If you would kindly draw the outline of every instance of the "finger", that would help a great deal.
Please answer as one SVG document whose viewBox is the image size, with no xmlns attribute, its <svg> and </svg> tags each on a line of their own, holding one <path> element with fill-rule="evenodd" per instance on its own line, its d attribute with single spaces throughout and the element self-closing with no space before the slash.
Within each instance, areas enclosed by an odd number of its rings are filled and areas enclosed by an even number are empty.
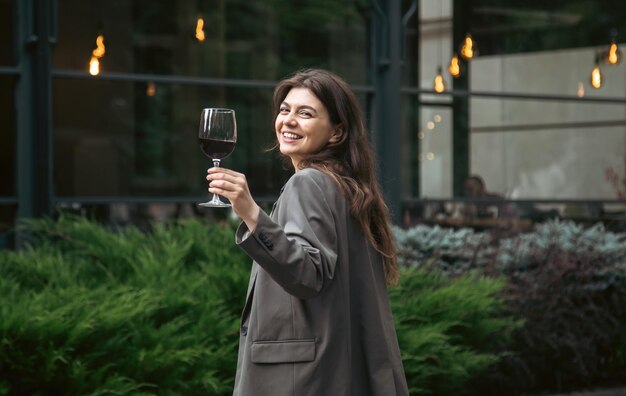
<svg viewBox="0 0 626 396">
<path fill-rule="evenodd" d="M 228 181 L 230 180 L 219 179 L 221 180 L 213 180 L 209 183 L 209 187 L 219 188 L 226 191 L 237 193 L 242 193 L 247 190 L 244 184 Z"/>
<path fill-rule="evenodd" d="M 244 175 L 242 174 L 226 168 L 217 167 L 207 168 L 207 173 L 210 174 L 224 173 L 229 174 L 234 176 L 239 175 Z"/>
<path fill-rule="evenodd" d="M 233 172 L 235 173 L 218 172 L 220 173 L 211 173 L 207 176 L 207 180 L 225 180 L 237 184 L 247 184 L 246 176 L 241 173 Z"/>
</svg>

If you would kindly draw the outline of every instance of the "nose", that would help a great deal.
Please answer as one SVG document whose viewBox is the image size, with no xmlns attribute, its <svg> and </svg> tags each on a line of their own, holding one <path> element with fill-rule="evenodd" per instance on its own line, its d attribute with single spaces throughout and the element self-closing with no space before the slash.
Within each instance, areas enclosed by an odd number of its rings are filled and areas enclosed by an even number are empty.
<svg viewBox="0 0 626 396">
<path fill-rule="evenodd" d="M 284 121 L 282 121 L 286 124 L 292 125 L 296 123 L 296 119 L 295 115 L 293 111 L 290 111 L 289 113 L 284 116 Z"/>
</svg>

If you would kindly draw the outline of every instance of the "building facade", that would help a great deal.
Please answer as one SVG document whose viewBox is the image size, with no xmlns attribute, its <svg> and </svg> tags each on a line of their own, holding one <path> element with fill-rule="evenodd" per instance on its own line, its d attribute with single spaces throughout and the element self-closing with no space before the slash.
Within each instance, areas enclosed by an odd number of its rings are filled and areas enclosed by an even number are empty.
<svg viewBox="0 0 626 396">
<path fill-rule="evenodd" d="M 464 195 L 464 182 L 469 174 L 480 174 L 489 188 L 509 200 L 566 212 L 583 204 L 592 204 L 603 213 L 623 214 L 626 140 L 626 67 L 623 61 L 613 65 L 608 60 L 612 42 L 621 48 L 626 36 L 626 7 L 618 1 L 405 0 L 295 1 L 199 0 L 174 2 L 163 0 L 116 0 L 105 2 L 70 0 L 0 0 L 0 246 L 13 246 L 22 243 L 12 230 L 20 219 L 54 213 L 60 208 L 88 212 L 109 221 L 130 222 L 165 219 L 184 215 L 221 216 L 199 212 L 194 205 L 206 196 L 205 171 L 210 162 L 197 147 L 197 126 L 202 107 L 228 107 L 237 110 L 238 140 L 235 151 L 222 164 L 247 174 L 253 195 L 261 202 L 272 203 L 289 174 L 271 148 L 274 140 L 271 100 L 274 83 L 297 69 L 322 66 L 343 76 L 353 86 L 366 113 L 379 164 L 379 174 L 396 223 L 409 225 L 431 216 L 426 204 L 434 201 L 449 216 Z M 469 34 L 474 43 L 474 57 L 465 60 L 460 52 Z M 590 74 L 597 63 L 602 76 L 601 88 L 593 88 Z M 448 67 L 454 55 L 459 59 L 460 76 L 452 76 Z M 446 87 L 437 93 L 433 80 L 440 69 Z"/>
</svg>

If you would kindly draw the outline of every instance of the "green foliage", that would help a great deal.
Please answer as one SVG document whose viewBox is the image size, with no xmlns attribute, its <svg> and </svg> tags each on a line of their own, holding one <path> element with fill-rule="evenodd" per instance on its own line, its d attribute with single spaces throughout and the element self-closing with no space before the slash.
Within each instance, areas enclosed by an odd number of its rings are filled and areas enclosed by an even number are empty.
<svg viewBox="0 0 626 396">
<path fill-rule="evenodd" d="M 62 216 L 58 221 L 38 220 L 28 224 L 34 235 L 33 245 L 22 253 L 0 252 L 0 388 L 3 394 L 79 395 L 122 394 L 205 394 L 222 395 L 231 394 L 236 362 L 239 312 L 243 305 L 249 270 L 249 260 L 234 244 L 232 226 L 209 226 L 193 219 L 168 226 L 159 226 L 147 234 L 132 228 L 111 231 L 82 218 Z"/>
<path fill-rule="evenodd" d="M 481 278 L 473 274 L 452 280 L 441 274 L 415 269 L 402 269 L 399 287 L 389 289 L 404 366 L 411 395 L 439 395 L 462 394 L 468 380 L 498 360 L 499 356 L 489 352 L 489 343 L 506 340 L 514 328 L 519 326 L 518 322 L 505 316 L 503 303 L 497 297 L 504 283 L 498 280 Z"/>
<path fill-rule="evenodd" d="M 251 260 L 234 244 L 234 227 L 228 224 L 209 224 L 194 219 L 153 228 L 147 233 L 133 227 L 110 229 L 80 217 L 62 215 L 58 220 L 40 219 L 25 224 L 32 236 L 32 245 L 22 252 L 0 251 L 0 395 L 106 395 L 186 395 L 195 394 L 228 395 L 232 393 L 236 365 L 239 317 L 244 302 Z M 413 395 L 433 395 L 460 394 L 468 380 L 498 360 L 500 356 L 490 352 L 493 340 L 505 340 L 517 323 L 503 315 L 502 303 L 497 296 L 502 287 L 502 281 L 481 278 L 472 274 L 454 279 L 422 270 L 404 269 L 399 287 L 389 289 L 408 380 Z"/>
<path fill-rule="evenodd" d="M 516 330 L 510 343 L 493 343 L 494 351 L 510 352 L 485 374 L 473 379 L 472 388 L 480 395 L 517 394 L 542 391 L 557 392 L 610 385 L 626 385 L 623 374 L 626 370 L 626 234 L 617 234 L 606 230 L 601 223 L 587 228 L 571 222 L 551 221 L 540 225 L 532 232 L 504 238 L 488 233 L 476 233 L 468 229 L 458 231 L 421 226 L 411 230 L 395 230 L 399 247 L 400 263 L 407 267 L 433 269 L 449 275 L 457 275 L 478 271 L 487 276 L 507 279 L 504 296 L 508 307 L 515 317 L 524 320 L 524 326 Z"/>
</svg>

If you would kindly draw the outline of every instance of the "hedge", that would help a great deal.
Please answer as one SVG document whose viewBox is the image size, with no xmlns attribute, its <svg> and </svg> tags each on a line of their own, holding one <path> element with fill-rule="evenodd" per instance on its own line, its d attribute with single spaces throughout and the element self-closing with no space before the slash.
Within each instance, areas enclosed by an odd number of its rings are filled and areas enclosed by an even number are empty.
<svg viewBox="0 0 626 396">
<path fill-rule="evenodd" d="M 82 217 L 61 215 L 57 220 L 41 219 L 24 224 L 33 242 L 23 252 L 0 251 L 0 395 L 190 395 L 194 394 L 231 395 L 237 355 L 239 315 L 243 306 L 250 268 L 249 258 L 234 245 L 234 224 L 189 220 L 153 227 L 148 233 L 133 227 L 109 228 Z M 518 322 L 506 316 L 503 302 L 498 296 L 505 284 L 500 280 L 487 279 L 476 274 L 455 278 L 418 269 L 406 268 L 402 272 L 400 285 L 390 291 L 406 372 L 412 395 L 441 395 L 467 392 L 467 382 L 497 361 L 504 354 L 490 351 L 493 341 L 505 342 Z"/>
</svg>

